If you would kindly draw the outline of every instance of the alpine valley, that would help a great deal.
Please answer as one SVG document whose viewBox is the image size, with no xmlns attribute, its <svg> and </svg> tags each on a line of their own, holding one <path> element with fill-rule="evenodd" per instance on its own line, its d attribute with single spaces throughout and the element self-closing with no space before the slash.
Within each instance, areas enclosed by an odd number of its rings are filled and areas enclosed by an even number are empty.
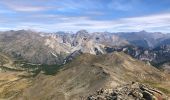
<svg viewBox="0 0 170 100">
<path fill-rule="evenodd" d="M 91 33 L 85 30 L 81 30 L 77 32 L 58 32 L 52 33 L 38 32 L 30 30 L 12 30 L 8 31 L 0 31 L 0 99 L 13 100 L 168 100 L 170 95 L 170 35 L 159 32 L 148 32 L 144 31 L 136 32 L 119 32 L 115 33 L 109 32 L 95 32 Z"/>
</svg>

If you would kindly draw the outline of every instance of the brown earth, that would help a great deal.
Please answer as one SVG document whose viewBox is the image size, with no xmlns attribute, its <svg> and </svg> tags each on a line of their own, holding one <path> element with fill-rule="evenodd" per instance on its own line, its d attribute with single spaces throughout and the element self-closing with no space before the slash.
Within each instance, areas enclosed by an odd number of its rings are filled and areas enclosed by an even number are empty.
<svg viewBox="0 0 170 100">
<path fill-rule="evenodd" d="M 119 53 L 114 53 L 95 56 L 96 55 L 85 54 L 81 55 L 71 62 L 63 66 L 63 70 L 62 68 L 56 75 L 52 76 L 51 76 L 40 74 L 36 77 L 33 83 L 33 85 L 28 88 L 24 90 L 22 96 L 16 98 L 16 99 L 37 100 L 76 100 L 85 99 L 88 95 L 93 93 L 97 90 L 101 88 L 111 88 L 116 87 L 119 85 L 128 83 L 132 81 L 144 82 L 148 83 L 155 82 L 161 86 L 161 81 L 165 82 L 169 82 L 165 74 L 160 71 L 152 66 L 146 64 L 140 61 L 134 59 L 127 55 L 123 53 Z M 164 84 L 164 89 L 169 92 L 169 84 L 165 85 Z"/>
</svg>

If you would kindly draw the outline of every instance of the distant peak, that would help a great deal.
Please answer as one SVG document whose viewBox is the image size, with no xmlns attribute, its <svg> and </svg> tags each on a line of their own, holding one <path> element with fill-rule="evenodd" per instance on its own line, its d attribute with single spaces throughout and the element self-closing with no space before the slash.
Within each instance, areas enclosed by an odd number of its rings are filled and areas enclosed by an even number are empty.
<svg viewBox="0 0 170 100">
<path fill-rule="evenodd" d="M 141 33 L 147 33 L 147 31 L 143 30 L 141 31 L 139 32 Z"/>
<path fill-rule="evenodd" d="M 88 33 L 88 31 L 86 30 L 80 30 L 76 33 Z"/>
</svg>

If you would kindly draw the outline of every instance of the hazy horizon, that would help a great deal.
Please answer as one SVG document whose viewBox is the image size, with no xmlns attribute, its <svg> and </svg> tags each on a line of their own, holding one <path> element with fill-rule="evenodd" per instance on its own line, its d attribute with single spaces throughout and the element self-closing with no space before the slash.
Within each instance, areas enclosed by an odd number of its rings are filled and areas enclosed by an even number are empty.
<svg viewBox="0 0 170 100">
<path fill-rule="evenodd" d="M 10 30 L 0 30 L 0 32 L 13 31 L 22 31 L 20 30 L 30 31 L 44 33 L 48 33 L 46 34 L 51 33 L 57 33 L 61 32 L 73 34 L 78 33 L 76 32 L 84 30 L 87 31 L 89 33 L 102 32 L 114 33 L 112 34 L 117 33 L 129 33 L 133 32 L 137 33 L 138 32 L 143 32 L 141 31 L 149 33 L 155 33 L 169 34 L 170 32 L 168 33 L 168 32 L 154 31 L 138 30 L 140 31 L 116 31 L 118 32 L 114 31 L 91 31 L 84 29 L 82 29 L 74 31 L 63 31 L 65 30 L 52 31 L 48 32 L 50 31 L 41 31 L 30 29 L 10 29 L 12 30 L 8 29 Z"/>
</svg>

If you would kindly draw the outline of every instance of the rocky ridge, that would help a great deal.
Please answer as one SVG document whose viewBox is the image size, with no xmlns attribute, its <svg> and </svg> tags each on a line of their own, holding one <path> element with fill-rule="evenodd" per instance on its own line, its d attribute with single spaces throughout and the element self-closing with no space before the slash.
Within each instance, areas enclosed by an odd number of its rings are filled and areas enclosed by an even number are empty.
<svg viewBox="0 0 170 100">
<path fill-rule="evenodd" d="M 103 88 L 97 91 L 96 92 L 96 93 L 87 97 L 87 100 L 168 100 L 168 98 L 165 94 L 158 90 L 153 88 L 148 85 L 146 85 L 136 82 L 132 82 L 132 83 L 119 86 L 113 89 L 103 89 Z"/>
<path fill-rule="evenodd" d="M 24 90 L 21 96 L 15 98 L 14 100 L 22 99 L 26 100 L 24 99 L 33 100 L 31 99 L 39 100 L 43 99 L 48 100 L 48 99 L 53 100 L 84 100 L 89 95 L 93 93 L 101 88 L 113 88 L 118 86 L 121 84 L 125 84 L 134 81 L 140 82 L 147 81 L 151 82 L 158 83 L 159 87 L 162 87 L 168 91 L 170 90 L 165 88 L 169 87 L 168 82 L 167 75 L 163 73 L 157 69 L 140 61 L 134 59 L 127 55 L 123 53 L 115 52 L 116 53 L 112 53 L 103 55 L 99 55 L 83 54 L 78 56 L 70 62 L 64 65 L 57 73 L 52 76 L 45 75 L 41 73 L 36 77 L 32 85 Z M 50 91 L 50 93 L 46 92 Z"/>
</svg>

